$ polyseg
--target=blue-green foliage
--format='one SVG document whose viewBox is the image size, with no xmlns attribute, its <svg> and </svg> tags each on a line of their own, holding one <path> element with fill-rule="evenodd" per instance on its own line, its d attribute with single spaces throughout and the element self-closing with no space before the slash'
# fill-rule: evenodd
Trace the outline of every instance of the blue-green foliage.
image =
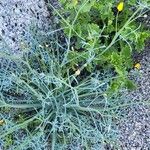
<svg viewBox="0 0 150 150">
<path fill-rule="evenodd" d="M 119 117 L 118 108 L 118 102 L 121 103 L 115 96 L 109 97 L 106 93 L 109 86 L 109 83 L 112 78 L 112 74 L 105 71 L 102 73 L 99 71 L 89 74 L 83 70 L 81 71 L 81 75 L 77 76 L 69 69 L 64 64 L 62 67 L 62 61 L 66 54 L 63 50 L 63 48 L 58 45 L 57 35 L 53 37 L 47 45 L 44 43 L 33 48 L 28 46 L 29 51 L 25 51 L 21 57 L 11 55 L 7 53 L 1 53 L 2 60 L 0 63 L 0 101 L 1 105 L 0 112 L 0 119 L 4 119 L 4 124 L 0 126 L 0 138 L 4 149 L 26 150 L 29 149 L 53 149 L 68 149 L 66 148 L 76 149 L 83 147 L 91 149 L 98 145 L 103 147 L 106 144 L 114 142 L 117 134 L 113 121 Z"/>
</svg>

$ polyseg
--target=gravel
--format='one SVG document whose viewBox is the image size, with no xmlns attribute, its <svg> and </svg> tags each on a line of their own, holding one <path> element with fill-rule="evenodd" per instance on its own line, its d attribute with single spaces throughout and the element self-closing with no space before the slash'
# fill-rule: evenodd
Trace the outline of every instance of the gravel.
<svg viewBox="0 0 150 150">
<path fill-rule="evenodd" d="M 127 113 L 126 119 L 121 122 L 120 122 L 119 126 L 121 134 L 120 141 L 123 150 L 149 150 L 150 148 L 150 109 L 149 105 L 145 106 L 146 105 L 139 104 L 126 109 L 126 115 Z M 142 59 L 141 56 L 137 57 L 137 62 L 140 62 L 141 66 L 140 70 L 139 71 L 133 70 L 131 71 L 131 75 L 132 77 L 134 73 L 134 79 L 138 86 L 136 90 L 131 92 L 126 93 L 126 100 L 129 100 L 136 103 L 142 101 L 147 103 L 149 102 L 150 104 L 150 44 L 149 42 L 145 50 L 142 54 Z"/>
<path fill-rule="evenodd" d="M 43 31 L 44 32 L 48 31 L 50 24 L 50 15 L 48 11 L 44 1 L 42 0 L 1 0 L 0 3 L 0 36 L 6 41 L 7 45 L 12 53 L 16 53 L 20 51 L 21 49 L 21 43 L 22 41 L 26 41 L 29 42 L 31 31 L 31 26 L 36 26 L 38 29 Z M 2 45 L 2 42 L 0 42 L 0 50 L 4 50 L 6 46 Z"/>
</svg>

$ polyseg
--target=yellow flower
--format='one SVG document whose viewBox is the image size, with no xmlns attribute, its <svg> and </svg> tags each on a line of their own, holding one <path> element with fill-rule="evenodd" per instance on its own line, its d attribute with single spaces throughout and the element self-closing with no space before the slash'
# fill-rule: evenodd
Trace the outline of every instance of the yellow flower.
<svg viewBox="0 0 150 150">
<path fill-rule="evenodd" d="M 138 71 L 141 67 L 141 64 L 140 63 L 136 63 L 134 66 L 134 68 L 138 69 Z"/>
<path fill-rule="evenodd" d="M 0 120 L 0 125 L 2 125 L 6 122 L 4 120 Z"/>
<path fill-rule="evenodd" d="M 117 7 L 117 8 L 119 12 L 123 10 L 124 4 L 124 2 L 120 2 Z"/>
<path fill-rule="evenodd" d="M 76 76 L 80 75 L 80 70 L 78 69 L 75 73 Z"/>
</svg>

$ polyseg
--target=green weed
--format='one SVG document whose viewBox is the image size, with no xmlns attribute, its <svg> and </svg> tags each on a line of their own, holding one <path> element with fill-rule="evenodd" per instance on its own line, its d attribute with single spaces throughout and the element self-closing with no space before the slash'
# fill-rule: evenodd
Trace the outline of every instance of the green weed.
<svg viewBox="0 0 150 150">
<path fill-rule="evenodd" d="M 68 67 L 73 69 L 76 64 L 82 66 L 87 65 L 84 67 L 87 71 L 92 72 L 98 68 L 109 69 L 113 69 L 118 79 L 111 81 L 111 86 L 109 92 L 115 92 L 121 88 L 126 87 L 130 89 L 134 89 L 135 87 L 134 83 L 128 79 L 128 70 L 133 67 L 132 54 L 136 51 L 142 51 L 144 47 L 146 39 L 150 36 L 150 32 L 146 29 L 144 29 L 143 25 L 136 20 L 141 17 L 149 10 L 150 6 L 149 0 L 145 0 L 141 2 L 136 0 L 130 1 L 123 1 L 117 2 L 113 0 L 105 0 L 101 1 L 93 0 L 82 0 L 84 1 L 77 0 L 69 1 L 63 0 L 59 0 L 61 6 L 59 10 L 56 10 L 49 2 L 48 6 L 54 9 L 54 11 L 60 18 L 60 25 L 64 28 L 64 32 L 67 37 L 67 41 L 68 47 L 66 53 L 67 53 L 62 65 L 68 64 Z M 120 3 L 121 9 L 118 8 Z"/>
</svg>

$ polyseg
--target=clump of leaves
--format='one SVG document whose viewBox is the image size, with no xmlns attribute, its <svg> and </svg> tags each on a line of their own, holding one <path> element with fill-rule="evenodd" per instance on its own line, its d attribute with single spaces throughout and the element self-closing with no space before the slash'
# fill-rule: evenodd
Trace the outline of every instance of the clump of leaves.
<svg viewBox="0 0 150 150">
<path fill-rule="evenodd" d="M 113 0 L 105 0 L 101 1 L 93 0 L 75 0 L 71 1 L 63 0 L 58 0 L 62 6 L 59 11 L 54 8 L 50 3 L 49 6 L 52 7 L 61 19 L 61 24 L 67 37 L 68 48 L 67 49 L 67 55 L 64 59 L 63 64 L 68 64 L 69 67 L 72 68 L 77 64 L 81 65 L 86 64 L 86 71 L 92 72 L 97 69 L 98 66 L 106 70 L 112 68 L 116 72 L 117 76 L 117 80 L 113 80 L 111 83 L 111 91 L 116 91 L 122 87 L 127 87 L 132 89 L 136 86 L 128 79 L 128 70 L 133 67 L 132 54 L 136 51 L 141 51 L 144 47 L 145 40 L 150 36 L 150 33 L 145 29 L 141 26 L 143 25 L 136 21 L 146 13 L 150 5 L 149 1 L 145 0 L 141 3 L 135 0 L 129 1 L 123 1 L 117 2 Z"/>
<path fill-rule="evenodd" d="M 113 145 L 117 136 L 117 132 L 113 121 L 119 118 L 120 115 L 118 110 L 121 106 L 122 101 L 120 101 L 114 94 L 111 98 L 105 93 L 109 87 L 109 83 L 112 77 L 111 74 L 97 72 L 90 74 L 81 80 L 81 78 L 75 74 L 66 66 L 62 65 L 64 57 L 67 57 L 65 52 L 60 53 L 62 47 L 59 47 L 55 37 L 55 40 L 52 40 L 48 46 L 36 45 L 36 50 L 32 50 L 32 48 L 28 51 L 23 53 L 22 57 L 4 53 L 0 53 L 1 60 L 0 65 L 0 110 L 1 119 L 5 119 L 5 124 L 0 127 L 0 133 L 1 131 L 0 139 L 5 146 L 5 139 L 11 135 L 13 135 L 13 143 L 9 143 L 9 147 L 17 150 L 19 149 L 23 150 L 30 149 L 66 149 L 69 147 L 84 147 L 87 149 L 93 147 L 96 145 L 103 148 L 107 144 L 111 143 Z M 6 115 L 1 115 L 5 113 L 3 108 L 11 108 L 11 115 L 10 113 L 6 119 Z"/>
</svg>

